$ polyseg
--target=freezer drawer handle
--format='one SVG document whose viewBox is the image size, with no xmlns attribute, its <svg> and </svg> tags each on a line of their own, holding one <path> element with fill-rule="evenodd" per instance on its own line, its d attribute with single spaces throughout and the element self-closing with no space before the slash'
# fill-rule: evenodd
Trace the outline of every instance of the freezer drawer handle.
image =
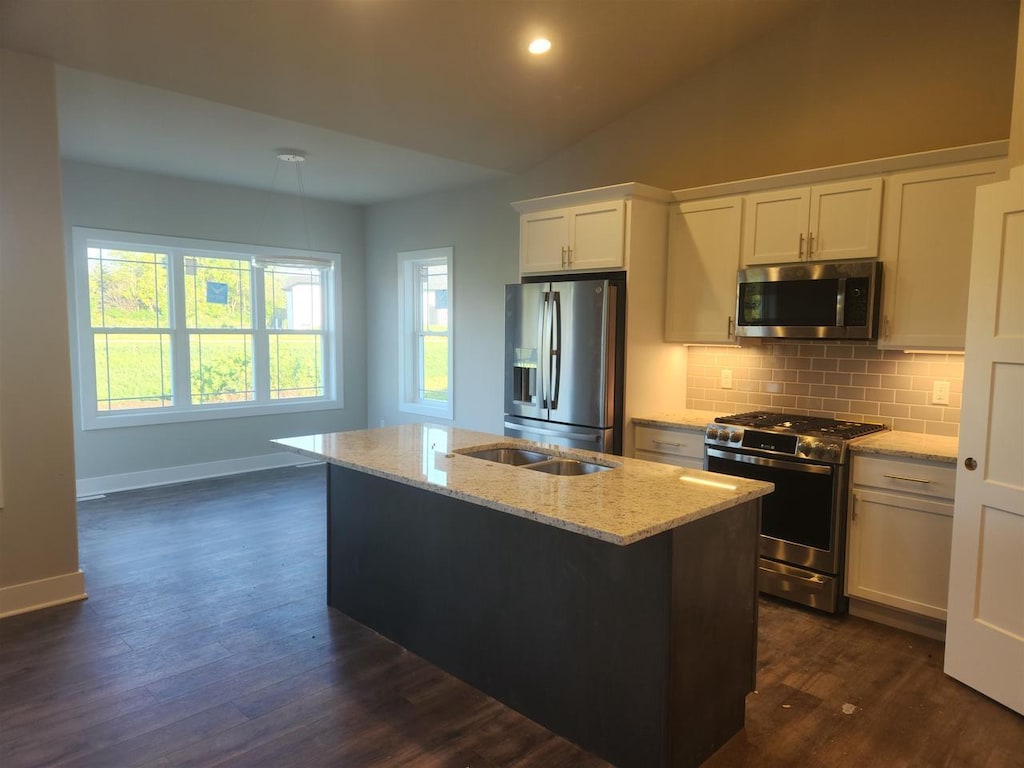
<svg viewBox="0 0 1024 768">
<path fill-rule="evenodd" d="M 533 426 L 528 426 L 521 424 L 506 421 L 503 425 L 507 428 L 547 435 L 562 437 L 573 440 L 588 441 L 600 444 L 601 436 L 598 435 L 551 430 Z"/>
</svg>

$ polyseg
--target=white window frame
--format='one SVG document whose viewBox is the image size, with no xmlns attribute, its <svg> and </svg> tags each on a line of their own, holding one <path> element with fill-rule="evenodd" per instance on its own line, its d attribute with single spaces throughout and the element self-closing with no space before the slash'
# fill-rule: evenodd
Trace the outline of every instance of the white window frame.
<svg viewBox="0 0 1024 768">
<path fill-rule="evenodd" d="M 398 252 L 399 340 L 399 411 L 450 421 L 454 418 L 454 314 L 453 247 L 436 248 Z M 419 396 L 421 389 L 422 366 L 419 353 L 420 321 L 418 281 L 416 276 L 419 266 L 446 264 L 448 281 L 447 296 L 448 328 L 448 395 L 445 401 L 428 400 Z"/>
<path fill-rule="evenodd" d="M 108 230 L 74 226 L 72 230 L 72 265 L 74 276 L 71 303 L 72 335 L 77 344 L 82 430 L 115 428 L 310 411 L 331 410 L 343 407 L 343 382 L 341 316 L 341 255 L 337 253 L 272 247 Z M 167 253 L 171 324 L 165 331 L 171 334 L 174 405 L 162 407 L 101 411 L 97 408 L 96 369 L 89 299 L 88 252 L 90 246 Z M 184 321 L 183 292 L 185 251 L 190 256 L 239 259 L 251 263 L 252 314 L 255 322 L 252 330 L 255 401 L 192 405 L 187 362 L 189 335 L 198 329 L 187 328 Z M 314 266 L 323 268 L 323 352 L 324 396 L 270 400 L 269 364 L 266 348 L 270 335 L 279 331 L 266 328 L 263 295 L 263 266 L 272 263 Z"/>
</svg>

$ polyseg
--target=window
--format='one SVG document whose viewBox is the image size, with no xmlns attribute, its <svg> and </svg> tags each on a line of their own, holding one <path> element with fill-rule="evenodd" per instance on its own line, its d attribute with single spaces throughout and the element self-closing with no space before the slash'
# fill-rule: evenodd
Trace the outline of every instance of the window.
<svg viewBox="0 0 1024 768">
<path fill-rule="evenodd" d="M 77 228 L 73 229 L 76 310 L 83 425 L 85 429 L 339 407 L 335 373 L 338 345 L 335 330 L 338 255 Z"/>
<path fill-rule="evenodd" d="M 451 340 L 452 297 L 451 278 L 453 248 L 434 249 L 402 252 L 398 254 L 400 282 L 400 411 L 449 419 L 453 418 L 452 395 L 453 350 Z"/>
</svg>

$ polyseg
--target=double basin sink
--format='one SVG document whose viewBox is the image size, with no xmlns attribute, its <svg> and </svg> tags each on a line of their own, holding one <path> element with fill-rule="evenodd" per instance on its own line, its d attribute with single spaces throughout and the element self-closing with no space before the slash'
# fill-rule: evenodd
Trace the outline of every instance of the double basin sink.
<svg viewBox="0 0 1024 768">
<path fill-rule="evenodd" d="M 578 476 L 591 474 L 615 468 L 611 466 L 558 456 L 538 451 L 516 447 L 493 447 L 484 449 L 469 448 L 455 451 L 455 453 L 492 462 L 509 465 L 560 476 Z"/>
</svg>

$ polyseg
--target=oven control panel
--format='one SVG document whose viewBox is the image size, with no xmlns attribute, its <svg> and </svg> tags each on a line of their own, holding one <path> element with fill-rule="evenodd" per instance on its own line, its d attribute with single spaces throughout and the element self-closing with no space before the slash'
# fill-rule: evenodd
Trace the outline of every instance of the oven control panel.
<svg viewBox="0 0 1024 768">
<path fill-rule="evenodd" d="M 842 439 L 825 436 L 812 436 L 800 435 L 790 432 L 771 430 L 756 430 L 733 425 L 713 424 L 707 427 L 705 434 L 705 444 L 711 446 L 720 446 L 729 447 L 753 454 L 784 455 L 812 461 L 827 463 L 840 463 L 845 457 L 845 445 Z"/>
</svg>

